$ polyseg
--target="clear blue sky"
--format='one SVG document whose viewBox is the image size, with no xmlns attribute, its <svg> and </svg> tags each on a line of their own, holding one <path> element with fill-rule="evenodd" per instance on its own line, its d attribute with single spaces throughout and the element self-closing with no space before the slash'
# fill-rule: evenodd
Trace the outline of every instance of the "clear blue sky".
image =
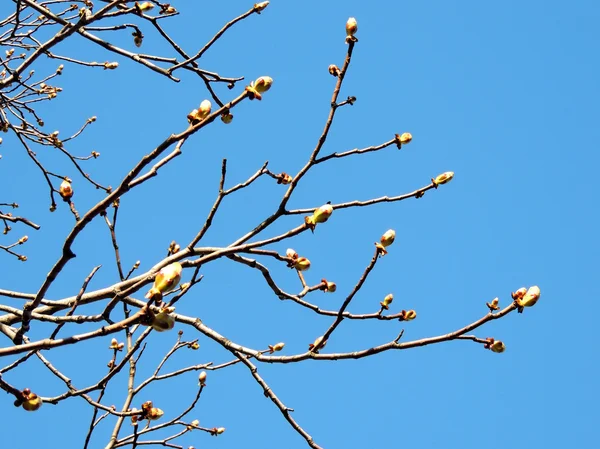
<svg viewBox="0 0 600 449">
<path fill-rule="evenodd" d="M 304 164 L 323 128 L 335 80 L 326 71 L 330 63 L 341 65 L 346 51 L 344 25 L 349 15 L 358 18 L 359 41 L 340 97 L 357 96 L 356 105 L 340 109 L 323 154 L 383 143 L 399 132 L 410 131 L 415 139 L 410 145 L 331 163 L 306 177 L 290 205 L 295 208 L 405 193 L 428 184 L 431 177 L 451 169 L 456 179 L 419 200 L 337 212 L 314 233 L 272 247 L 283 252 L 290 245 L 313 262 L 306 279 L 313 285 L 323 277 L 338 282 L 336 295 L 312 294 L 311 301 L 336 310 L 371 258 L 374 241 L 389 227 L 397 230 L 397 241 L 349 308 L 356 313 L 373 312 L 387 292 L 395 295 L 392 311 L 414 307 L 419 318 L 405 325 L 405 340 L 450 332 L 486 314 L 485 302 L 497 296 L 505 306 L 516 288 L 538 284 L 543 297 L 535 307 L 485 326 L 476 335 L 503 339 L 507 352 L 498 355 L 470 342 L 457 342 L 381 355 L 358 361 L 317 362 L 259 367 L 259 371 L 316 442 L 326 448 L 593 448 L 597 439 L 599 358 L 594 309 L 598 296 L 598 196 L 600 73 L 598 58 L 600 5 L 594 1 L 445 2 L 342 1 L 318 2 L 273 0 L 266 11 L 235 26 L 203 59 L 200 66 L 227 76 L 273 76 L 275 83 L 262 102 L 243 102 L 229 127 L 218 122 L 193 137 L 184 145 L 184 155 L 165 168 L 158 177 L 123 198 L 118 232 L 125 267 L 140 259 L 145 270 L 162 258 L 171 239 L 186 244 L 200 228 L 216 195 L 222 157 L 229 158 L 229 186 L 245 179 L 267 160 L 272 171 L 294 173 Z M 60 49 L 87 59 L 120 61 L 116 72 L 67 66 L 60 81 L 64 91 L 43 109 L 47 128 L 69 134 L 93 114 L 99 120 L 69 148 L 80 155 L 99 150 L 102 158 L 85 166 L 99 181 L 115 186 L 135 162 L 171 133 L 186 128 L 186 114 L 208 96 L 201 82 L 186 73 L 178 85 L 75 39 Z M 275 298 L 256 271 L 221 260 L 202 269 L 205 278 L 176 310 L 202 318 L 203 322 L 240 344 L 258 349 L 284 340 L 286 354 L 301 353 L 332 321 Z M 194 432 L 179 441 L 184 447 L 294 449 L 307 447 L 241 366 L 209 374 L 208 387 L 193 417 L 206 427 L 226 426 L 227 432 L 218 439 Z M 30 261 L 20 264 L 0 253 L 0 288 L 36 292 L 74 221 L 64 205 L 50 215 L 44 181 L 13 140 L 7 137 L 0 149 L 0 201 L 19 201 L 20 213 L 43 225 L 23 249 Z M 31 415 L 13 407 L 9 396 L 2 396 L 0 429 L 11 430 L 11 448 L 48 447 L 48 434 L 64 448 L 81 447 L 91 412 L 82 399 L 50 407 Z M 285 189 L 266 178 L 225 202 L 204 244 L 225 246 L 270 214 Z M 108 231 L 99 219 L 75 243 L 76 258 L 48 294 L 51 299 L 75 294 L 93 265 L 104 264 L 90 288 L 99 288 L 117 280 Z M 165 26 L 191 53 L 202 46 L 225 22 L 252 7 L 252 2 L 173 2 L 182 13 Z M 108 339 L 48 353 L 51 360 L 81 387 L 106 373 Z M 347 352 L 392 340 L 402 326 L 397 322 L 342 322 L 326 350 Z M 188 374 L 174 384 L 151 388 L 147 395 L 171 417 L 195 392 L 197 374 Z M 49 397 L 65 389 L 35 361 L 29 367 L 13 372 L 6 380 Z M 82 213 L 102 197 L 46 148 L 39 156 L 74 179 L 75 203 Z M 177 337 L 175 332 L 153 335 L 139 371 L 142 380 Z M 201 349 L 174 360 L 171 366 L 231 359 L 228 354 L 200 336 Z M 284 289 L 300 291 L 296 274 L 267 262 Z M 105 403 L 121 406 L 126 387 L 122 382 L 108 394 Z M 142 50 L 167 50 L 148 27 Z M 298 225 L 298 216 L 281 220 L 265 237 Z M 100 428 L 91 447 L 104 447 L 110 426 Z M 40 76 L 58 65 L 54 60 L 34 65 Z M 32 337 L 47 337 L 49 329 L 35 322 Z M 233 98 L 244 86 L 219 90 L 225 98 Z M 134 49 L 129 32 L 116 42 Z M 2 2 L 0 16 L 5 17 L 13 2 Z M 81 331 L 72 326 L 63 335 Z"/>
</svg>

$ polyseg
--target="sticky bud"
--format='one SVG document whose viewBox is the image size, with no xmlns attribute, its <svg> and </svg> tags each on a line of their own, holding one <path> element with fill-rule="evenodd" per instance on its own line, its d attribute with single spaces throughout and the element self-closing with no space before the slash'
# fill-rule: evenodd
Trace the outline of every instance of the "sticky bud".
<svg viewBox="0 0 600 449">
<path fill-rule="evenodd" d="M 412 137 L 411 133 L 406 132 L 402 134 L 395 134 L 396 143 L 398 148 L 399 150 L 403 144 L 407 144 L 411 142 L 412 138 Z"/>
<path fill-rule="evenodd" d="M 258 3 L 254 4 L 254 10 L 258 13 L 259 13 L 265 9 L 269 4 L 269 1 L 265 1 Z"/>
<path fill-rule="evenodd" d="M 499 298 L 495 297 L 490 303 L 486 303 L 487 306 L 490 310 L 491 311 L 499 310 Z"/>
<path fill-rule="evenodd" d="M 358 29 L 357 22 L 355 18 L 354 17 L 350 17 L 347 21 L 346 26 L 346 32 L 347 36 L 354 36 Z"/>
<path fill-rule="evenodd" d="M 337 287 L 335 283 L 334 282 L 330 282 L 325 279 L 322 279 L 320 289 L 326 292 L 332 293 L 336 291 Z"/>
<path fill-rule="evenodd" d="M 386 295 L 383 301 L 381 302 L 380 303 L 381 307 L 386 310 L 389 310 L 389 306 L 393 301 L 393 294 L 389 293 L 391 294 Z"/>
<path fill-rule="evenodd" d="M 538 286 L 532 286 L 521 296 L 516 298 L 515 301 L 519 307 L 519 312 L 522 312 L 523 307 L 531 307 L 536 304 L 541 294 L 540 290 Z"/>
<path fill-rule="evenodd" d="M 139 5 L 136 1 L 136 5 L 139 10 L 139 11 L 143 12 L 148 11 L 154 8 L 154 4 L 153 4 L 150 2 L 144 2 L 140 4 Z"/>
<path fill-rule="evenodd" d="M 206 99 L 201 102 L 201 103 L 198 110 L 198 119 L 203 120 L 210 114 L 212 106 L 210 101 Z"/>
<path fill-rule="evenodd" d="M 72 197 L 74 192 L 73 191 L 71 183 L 66 179 L 64 179 L 59 188 L 59 193 L 63 199 L 65 201 L 69 201 Z"/>
<path fill-rule="evenodd" d="M 387 255 L 387 250 L 385 249 L 393 243 L 395 239 L 396 234 L 393 229 L 390 229 L 384 233 L 381 238 L 380 242 L 376 242 L 375 245 L 382 256 Z"/>
<path fill-rule="evenodd" d="M 230 124 L 231 123 L 233 119 L 233 115 L 229 113 L 224 113 L 220 115 L 222 122 L 226 124 Z"/>
<path fill-rule="evenodd" d="M 454 172 L 446 172 L 437 176 L 436 178 L 432 179 L 432 183 L 433 183 L 435 188 L 436 188 L 440 185 L 445 184 L 452 180 L 454 176 Z"/>
<path fill-rule="evenodd" d="M 151 326 L 154 330 L 158 332 L 162 332 L 167 331 L 173 329 L 175 324 L 175 320 L 172 315 L 165 311 L 163 311 L 153 316 L 151 322 Z"/>
<path fill-rule="evenodd" d="M 493 352 L 497 353 L 501 353 L 504 352 L 506 348 L 504 343 L 503 342 L 499 340 L 496 340 L 491 344 L 489 349 Z"/>
<path fill-rule="evenodd" d="M 29 389 L 25 389 L 22 393 L 23 397 L 23 401 L 21 405 L 24 410 L 29 411 L 37 411 L 42 405 L 42 399 L 34 393 L 32 393 Z"/>
<path fill-rule="evenodd" d="M 340 73 L 340 69 L 334 64 L 330 64 L 332 65 L 329 65 L 328 70 L 331 75 L 335 77 L 338 77 Z"/>
<path fill-rule="evenodd" d="M 159 408 L 153 407 L 147 412 L 147 416 L 146 414 L 148 420 L 157 420 L 161 418 L 164 414 L 163 410 Z"/>
<path fill-rule="evenodd" d="M 313 343 L 309 345 L 309 351 L 316 353 L 321 349 L 325 347 L 327 343 L 327 340 L 323 341 L 323 336 L 319 336 Z M 318 349 L 314 349 L 317 348 L 318 346 Z"/>
<path fill-rule="evenodd" d="M 284 348 L 285 344 L 282 342 L 281 342 L 274 345 L 269 345 L 269 353 L 271 353 L 271 354 L 275 352 L 280 351 Z"/>
<path fill-rule="evenodd" d="M 202 371 L 199 375 L 199 379 L 198 377 L 199 382 L 199 386 L 206 386 L 206 382 L 207 374 L 205 371 Z"/>
<path fill-rule="evenodd" d="M 293 181 L 292 176 L 284 172 L 275 176 L 277 176 L 277 184 L 281 184 L 288 185 Z"/>
<path fill-rule="evenodd" d="M 181 264 L 179 262 L 175 262 L 162 268 L 157 274 L 154 280 L 154 284 L 150 291 L 147 293 L 146 298 L 149 299 L 155 296 L 162 297 L 162 294 L 171 291 L 179 282 L 181 278 L 182 268 Z"/>
<path fill-rule="evenodd" d="M 292 248 L 288 248 L 286 251 L 286 256 L 292 259 L 297 259 L 298 257 L 298 253 L 293 249 Z"/>
<path fill-rule="evenodd" d="M 415 311 L 416 310 L 411 310 L 405 311 L 407 310 L 402 310 L 401 313 L 401 315 L 399 319 L 401 321 L 410 321 L 415 319 L 417 315 Z"/>
<path fill-rule="evenodd" d="M 309 269 L 311 264 L 309 260 L 305 257 L 298 257 L 294 262 L 292 267 L 299 271 L 305 271 Z"/>
<path fill-rule="evenodd" d="M 248 86 L 247 85 L 246 90 L 249 94 L 249 98 L 252 100 L 254 99 L 261 100 L 262 98 L 262 94 L 270 89 L 273 83 L 273 78 L 266 76 L 261 76 L 253 82 Z"/>
<path fill-rule="evenodd" d="M 325 223 L 333 213 L 333 208 L 331 205 L 327 204 L 322 206 L 315 210 L 312 216 L 305 217 L 305 222 L 308 227 L 314 232 L 315 228 L 318 223 Z"/>
</svg>

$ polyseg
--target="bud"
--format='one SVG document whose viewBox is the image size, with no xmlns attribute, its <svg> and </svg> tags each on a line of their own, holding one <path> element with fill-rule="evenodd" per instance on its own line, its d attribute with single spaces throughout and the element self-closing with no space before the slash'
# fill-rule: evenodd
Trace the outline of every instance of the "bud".
<svg viewBox="0 0 600 449">
<path fill-rule="evenodd" d="M 292 266 L 299 271 L 305 271 L 309 269 L 311 264 L 309 260 L 305 257 L 298 257 L 294 262 Z"/>
<path fill-rule="evenodd" d="M 331 64 L 330 66 L 329 64 L 328 70 L 331 75 L 335 77 L 338 77 L 340 74 L 340 70 L 335 64 Z"/>
<path fill-rule="evenodd" d="M 149 299 L 156 295 L 157 296 L 170 291 L 178 284 L 181 278 L 182 268 L 180 262 L 175 262 L 163 268 L 155 276 L 153 288 L 147 293 L 146 298 Z"/>
<path fill-rule="evenodd" d="M 131 424 L 135 426 L 137 426 L 139 418 L 139 416 L 138 415 L 135 415 L 131 416 Z M 134 412 L 138 412 L 137 408 L 132 408 L 131 411 Z"/>
<path fill-rule="evenodd" d="M 505 351 L 505 345 L 502 341 L 498 340 L 496 340 L 490 345 L 489 349 L 493 352 L 497 353 L 501 353 Z"/>
<path fill-rule="evenodd" d="M 206 99 L 201 102 L 198 111 L 197 119 L 199 120 L 203 120 L 210 114 L 212 106 L 210 101 Z"/>
<path fill-rule="evenodd" d="M 159 408 L 153 407 L 148 411 L 146 416 L 148 420 L 157 420 L 161 418 L 164 414 L 163 410 Z"/>
<path fill-rule="evenodd" d="M 396 234 L 394 230 L 390 229 L 384 233 L 381 238 L 379 243 L 376 242 L 375 245 L 382 256 L 387 254 L 387 250 L 385 249 L 393 243 L 395 239 Z"/>
<path fill-rule="evenodd" d="M 354 36 L 357 31 L 358 28 L 356 19 L 354 17 L 350 17 L 347 21 L 346 26 L 346 32 L 347 36 Z"/>
<path fill-rule="evenodd" d="M 198 342 L 197 341 L 192 343 L 191 343 L 189 347 L 193 350 L 198 350 L 200 346 Z"/>
<path fill-rule="evenodd" d="M 140 4 L 136 4 L 139 9 L 139 11 L 143 12 L 148 11 L 154 8 L 154 4 L 153 4 L 150 2 L 144 2 Z"/>
<path fill-rule="evenodd" d="M 139 48 L 140 47 L 141 47 L 143 40 L 143 36 L 141 36 L 138 34 L 134 34 L 134 45 Z"/>
<path fill-rule="evenodd" d="M 153 316 L 150 326 L 156 331 L 159 332 L 167 331 L 173 329 L 175 322 L 175 318 L 167 312 L 163 311 Z"/>
<path fill-rule="evenodd" d="M 313 352 L 318 353 L 318 351 L 326 346 L 327 342 L 327 340 L 323 341 L 323 336 L 319 336 L 313 343 L 309 345 L 309 351 Z M 315 350 L 318 346 L 320 348 L 316 350 Z"/>
<path fill-rule="evenodd" d="M 288 185 L 292 182 L 293 178 L 288 174 L 284 172 L 275 176 L 277 176 L 277 184 L 281 184 Z"/>
<path fill-rule="evenodd" d="M 136 261 L 136 262 L 133 267 L 135 268 L 133 269 L 138 269 L 140 265 L 141 261 L 137 260 L 139 261 Z"/>
<path fill-rule="evenodd" d="M 393 294 L 389 293 L 380 304 L 384 310 L 389 310 L 389 306 L 393 301 Z"/>
<path fill-rule="evenodd" d="M 521 312 L 523 307 L 531 307 L 536 304 L 541 294 L 540 290 L 538 286 L 533 286 L 528 289 L 525 294 L 521 297 L 516 298 L 516 302 L 520 309 L 519 311 Z"/>
<path fill-rule="evenodd" d="M 314 232 L 317 223 L 325 223 L 329 218 L 333 212 L 333 207 L 329 204 L 327 204 L 322 206 L 315 210 L 312 216 L 305 217 L 305 222 L 308 227 Z"/>
<path fill-rule="evenodd" d="M 162 7 L 160 14 L 173 14 L 177 12 L 176 8 L 172 6 L 167 4 L 163 4 Z"/>
<path fill-rule="evenodd" d="M 70 182 L 68 179 L 64 179 L 59 188 L 59 193 L 63 199 L 64 201 L 68 201 L 72 198 L 73 194 L 74 193 Z"/>
<path fill-rule="evenodd" d="M 265 9 L 269 4 L 269 1 L 265 1 L 255 4 L 254 5 L 254 10 L 258 13 L 259 13 Z"/>
<path fill-rule="evenodd" d="M 415 311 L 416 310 L 411 310 L 405 311 L 407 310 L 402 310 L 401 313 L 401 315 L 399 319 L 401 321 L 410 321 L 415 319 L 417 315 Z"/>
<path fill-rule="evenodd" d="M 396 143 L 399 150 L 403 144 L 408 144 L 412 140 L 412 136 L 411 133 L 406 132 L 400 135 L 398 134 L 395 134 Z"/>
<path fill-rule="evenodd" d="M 28 240 L 28 236 L 26 235 L 22 237 L 18 240 L 18 244 L 23 244 L 27 242 Z"/>
<path fill-rule="evenodd" d="M 487 307 L 491 310 L 489 311 L 499 310 L 499 298 L 497 297 L 490 302 L 492 303 L 486 303 Z"/>
<path fill-rule="evenodd" d="M 109 348 L 114 350 L 118 349 L 118 342 L 116 338 L 112 338 L 111 341 Z"/>
<path fill-rule="evenodd" d="M 273 78 L 266 76 L 262 76 L 257 79 L 248 86 L 247 85 L 246 90 L 249 94 L 249 97 L 251 100 L 255 98 L 259 100 L 263 99 L 261 94 L 269 90 L 273 82 Z"/>
<path fill-rule="evenodd" d="M 106 62 L 105 61 L 104 66 L 105 71 L 106 69 L 113 70 L 117 68 L 119 64 L 117 63 L 119 62 Z"/>
<path fill-rule="evenodd" d="M 230 124 L 231 123 L 233 119 L 233 115 L 229 113 L 224 113 L 220 115 L 222 122 L 226 124 Z"/>
<path fill-rule="evenodd" d="M 169 254 L 174 254 L 180 251 L 180 246 L 176 241 L 172 241 L 168 248 Z"/>
<path fill-rule="evenodd" d="M 222 434 L 224 433 L 226 429 L 224 427 L 220 427 L 216 429 L 216 434 Z"/>
<path fill-rule="evenodd" d="M 298 254 L 294 249 L 288 248 L 286 251 L 286 256 L 292 259 L 296 259 L 298 258 Z"/>
<path fill-rule="evenodd" d="M 334 282 L 330 282 L 325 279 L 322 279 L 320 289 L 326 292 L 332 293 L 336 291 L 337 287 L 335 283 Z"/>
<path fill-rule="evenodd" d="M 257 79 L 254 83 L 254 87 L 257 92 L 261 94 L 269 90 L 271 87 L 273 83 L 273 79 L 270 77 L 266 76 L 262 76 Z"/>
<path fill-rule="evenodd" d="M 199 420 L 196 419 L 192 421 L 188 427 L 190 430 L 199 427 Z"/>
<path fill-rule="evenodd" d="M 206 382 L 207 374 L 205 371 L 202 371 L 199 375 L 199 379 L 198 377 L 199 382 L 199 386 L 203 386 L 202 387 L 206 386 Z"/>
<path fill-rule="evenodd" d="M 437 185 L 441 185 L 449 182 L 454 176 L 454 172 L 446 172 L 439 175 L 434 179 L 432 179 L 432 182 L 437 189 Z"/>
<path fill-rule="evenodd" d="M 269 345 L 269 353 L 271 353 L 271 354 L 275 352 L 280 351 L 284 348 L 285 344 L 282 342 L 281 342 L 274 345 Z"/>
<path fill-rule="evenodd" d="M 24 410 L 29 411 L 37 411 L 41 407 L 43 402 L 41 398 L 34 393 L 32 393 L 28 388 L 22 391 L 23 401 L 21 405 Z"/>
</svg>

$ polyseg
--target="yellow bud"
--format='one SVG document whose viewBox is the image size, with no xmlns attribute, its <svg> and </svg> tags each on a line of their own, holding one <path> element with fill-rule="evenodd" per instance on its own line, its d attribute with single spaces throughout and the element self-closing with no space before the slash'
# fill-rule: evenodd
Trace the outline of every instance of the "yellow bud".
<svg viewBox="0 0 600 449">
<path fill-rule="evenodd" d="M 415 311 L 416 310 L 411 310 L 405 311 L 407 310 L 402 310 L 401 314 L 400 321 L 410 321 L 415 319 L 417 315 Z"/>
<path fill-rule="evenodd" d="M 412 136 L 411 133 L 406 132 L 402 134 L 397 134 L 395 135 L 396 143 L 399 150 L 403 144 L 408 144 L 412 140 Z"/>
<path fill-rule="evenodd" d="M 270 89 L 273 83 L 273 79 L 270 77 L 266 76 L 262 76 L 255 80 L 253 87 L 260 94 L 264 93 Z"/>
<path fill-rule="evenodd" d="M 118 349 L 118 342 L 116 338 L 112 338 L 111 341 L 109 348 L 110 349 Z"/>
<path fill-rule="evenodd" d="M 454 172 L 446 172 L 439 175 L 434 179 L 432 179 L 432 182 L 437 189 L 437 185 L 441 185 L 449 182 L 454 176 Z"/>
<path fill-rule="evenodd" d="M 282 342 L 281 342 L 274 345 L 269 345 L 269 352 L 271 353 L 275 352 L 280 351 L 284 348 L 285 344 Z"/>
<path fill-rule="evenodd" d="M 154 8 L 154 4 L 153 4 L 150 2 L 144 2 L 140 4 L 139 5 L 136 1 L 136 5 L 139 9 L 139 10 L 143 12 L 148 11 Z"/>
<path fill-rule="evenodd" d="M 337 286 L 334 282 L 330 282 L 325 279 L 321 279 L 321 285 L 320 289 L 324 291 L 325 292 L 333 293 L 337 290 Z"/>
<path fill-rule="evenodd" d="M 161 418 L 164 414 L 163 410 L 159 408 L 153 407 L 147 412 L 147 416 L 148 420 L 157 420 Z"/>
<path fill-rule="evenodd" d="M 160 332 L 167 331 L 173 329 L 175 324 L 175 320 L 172 315 L 164 311 L 157 314 L 153 317 L 151 322 L 151 326 L 155 331 Z"/>
<path fill-rule="evenodd" d="M 392 244 L 395 240 L 396 232 L 392 229 L 387 230 L 382 236 L 380 240 L 381 244 L 384 248 L 386 248 Z"/>
<path fill-rule="evenodd" d="M 505 345 L 503 342 L 499 340 L 495 340 L 490 346 L 490 350 L 496 353 L 501 353 L 505 351 Z"/>
<path fill-rule="evenodd" d="M 313 343 L 309 345 L 309 351 L 313 352 L 318 353 L 318 351 L 326 346 L 327 342 L 327 340 L 323 341 L 323 336 L 319 336 Z M 315 348 L 319 347 L 319 349 L 314 350 L 316 349 Z"/>
<path fill-rule="evenodd" d="M 226 429 L 224 427 L 220 427 L 216 429 L 216 433 L 218 434 L 222 434 L 224 433 Z"/>
<path fill-rule="evenodd" d="M 119 62 L 106 62 L 105 61 L 104 66 L 105 71 L 106 69 L 113 70 L 117 68 L 119 64 L 117 63 Z"/>
<path fill-rule="evenodd" d="M 313 216 L 313 220 L 315 224 L 321 223 L 325 223 L 333 213 L 333 208 L 331 205 L 327 204 L 320 207 L 314 211 Z"/>
<path fill-rule="evenodd" d="M 188 427 L 189 430 L 200 427 L 199 426 L 199 420 L 196 419 L 192 421 Z"/>
<path fill-rule="evenodd" d="M 18 242 L 19 244 L 23 244 L 28 241 L 28 236 L 26 235 L 22 237 L 18 240 Z"/>
<path fill-rule="evenodd" d="M 391 294 L 386 295 L 384 299 L 380 304 L 385 310 L 387 310 L 389 309 L 389 305 L 393 302 L 393 294 L 389 293 Z"/>
<path fill-rule="evenodd" d="M 64 179 L 59 188 L 59 193 L 63 199 L 63 200 L 67 201 L 71 199 L 74 193 L 72 187 L 71 183 L 66 179 Z"/>
<path fill-rule="evenodd" d="M 277 176 L 277 183 L 280 184 L 289 185 L 292 181 L 293 180 L 292 176 L 284 172 L 278 175 Z"/>
<path fill-rule="evenodd" d="M 257 13 L 259 13 L 265 9 L 269 4 L 269 1 L 264 1 L 254 5 L 254 8 Z"/>
<path fill-rule="evenodd" d="M 299 271 L 305 271 L 309 269 L 311 264 L 309 260 L 305 257 L 298 257 L 295 261 L 293 265 L 293 267 Z"/>
<path fill-rule="evenodd" d="M 190 348 L 194 350 L 198 350 L 200 346 L 198 342 L 194 342 L 190 344 Z"/>
<path fill-rule="evenodd" d="M 29 411 L 37 411 L 42 405 L 42 399 L 34 393 L 30 392 L 28 388 L 23 391 L 23 396 L 24 400 L 21 405 L 24 410 Z"/>
<path fill-rule="evenodd" d="M 338 77 L 340 73 L 340 69 L 334 64 L 330 64 L 332 65 L 329 65 L 328 70 L 331 75 L 335 77 Z"/>
<path fill-rule="evenodd" d="M 210 114 L 212 105 L 210 101 L 208 100 L 203 100 L 200 105 L 198 110 L 197 119 L 199 120 L 203 120 Z"/>
<path fill-rule="evenodd" d="M 181 278 L 182 268 L 181 264 L 178 261 L 162 268 L 157 274 L 154 280 L 154 284 L 152 290 L 145 296 L 148 300 L 158 292 L 161 294 L 171 291 L 179 282 Z"/>
<path fill-rule="evenodd" d="M 201 386 L 205 386 L 206 384 L 207 373 L 204 371 L 202 371 L 199 375 L 199 385 Z"/>
<path fill-rule="evenodd" d="M 541 294 L 540 290 L 538 286 L 534 286 L 529 288 L 523 296 L 516 299 L 517 305 L 520 307 L 531 307 L 536 304 Z"/>
<path fill-rule="evenodd" d="M 346 32 L 347 36 L 352 36 L 356 33 L 358 28 L 356 19 L 354 17 L 350 17 L 347 21 L 346 26 Z"/>
<path fill-rule="evenodd" d="M 221 119 L 225 124 L 229 124 L 231 123 L 233 119 L 233 115 L 229 113 L 224 113 L 222 114 L 221 115 Z"/>
<path fill-rule="evenodd" d="M 489 311 L 499 310 L 499 298 L 495 297 L 490 303 L 486 303 L 487 307 L 491 310 Z"/>
</svg>

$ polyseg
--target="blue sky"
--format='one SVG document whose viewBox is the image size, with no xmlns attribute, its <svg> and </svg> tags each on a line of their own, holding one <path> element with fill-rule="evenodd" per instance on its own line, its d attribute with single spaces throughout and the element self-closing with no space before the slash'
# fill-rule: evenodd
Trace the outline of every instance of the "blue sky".
<svg viewBox="0 0 600 449">
<path fill-rule="evenodd" d="M 304 178 L 289 207 L 298 208 L 405 193 L 428 184 L 431 177 L 450 169 L 456 173 L 452 182 L 418 200 L 338 211 L 314 233 L 271 246 L 283 253 L 289 245 L 312 260 L 306 279 L 312 285 L 324 277 L 339 284 L 335 295 L 312 294 L 309 299 L 323 307 L 337 309 L 371 259 L 374 241 L 389 227 L 397 230 L 396 242 L 349 308 L 354 313 L 373 312 L 387 292 L 395 295 L 392 311 L 415 308 L 419 318 L 405 325 L 405 341 L 450 332 L 486 314 L 485 303 L 498 295 L 502 306 L 510 303 L 510 292 L 522 286 L 539 285 L 543 295 L 535 307 L 486 325 L 474 334 L 503 339 L 507 352 L 497 355 L 473 343 L 461 341 L 381 355 L 356 361 L 259 366 L 259 372 L 320 446 L 327 448 L 471 448 L 594 447 L 593 425 L 600 419 L 594 306 L 598 296 L 598 164 L 600 73 L 598 57 L 600 6 L 593 1 L 465 2 L 317 2 L 273 0 L 266 11 L 237 25 L 201 59 L 201 67 L 228 76 L 273 76 L 274 85 L 261 102 L 245 102 L 235 109 L 233 124 L 214 123 L 189 139 L 180 156 L 153 180 L 124 197 L 117 230 L 125 268 L 140 260 L 146 270 L 163 257 L 171 240 L 186 244 L 201 226 L 216 195 L 222 158 L 228 158 L 228 186 L 244 181 L 268 159 L 271 171 L 296 173 L 304 164 L 323 129 L 335 80 L 327 72 L 328 64 L 342 64 L 346 51 L 344 25 L 349 15 L 358 18 L 358 41 L 340 97 L 357 96 L 355 106 L 340 109 L 322 154 L 379 144 L 406 130 L 414 135 L 410 145 L 323 164 Z M 201 82 L 185 72 L 179 85 L 74 38 L 57 51 L 95 61 L 119 60 L 115 72 L 67 66 L 59 82 L 64 91 L 52 102 L 41 107 L 47 127 L 68 135 L 93 114 L 99 120 L 69 147 L 75 153 L 101 152 L 101 158 L 85 166 L 97 180 L 114 186 L 140 158 L 171 133 L 186 129 L 186 114 L 208 96 Z M 255 349 L 284 340 L 284 354 L 301 353 L 332 321 L 275 298 L 256 271 L 221 260 L 202 269 L 205 279 L 176 307 L 179 313 L 196 316 L 231 340 Z M 228 431 L 217 439 L 193 432 L 179 441 L 185 447 L 292 449 L 307 447 L 241 365 L 209 374 L 209 384 L 193 417 L 206 427 L 225 426 Z M 0 149 L 0 201 L 19 201 L 19 213 L 43 225 L 22 250 L 30 260 L 20 264 L 0 253 L 0 288 L 35 293 L 56 258 L 74 219 L 64 205 L 50 215 L 44 180 L 7 134 Z M 28 416 L 4 395 L 1 427 L 29 437 L 13 439 L 13 447 L 40 447 L 59 435 L 63 447 L 81 447 L 91 412 L 82 399 L 44 408 Z M 271 213 L 285 190 L 266 177 L 226 200 L 204 242 L 207 246 L 228 245 Z M 100 288 L 117 281 L 109 235 L 103 222 L 95 220 L 73 247 L 79 257 L 70 263 L 47 296 L 53 299 L 74 295 L 94 265 L 104 264 L 89 288 Z M 190 53 L 198 49 L 227 21 L 250 8 L 252 2 L 179 2 L 173 3 L 182 14 L 163 23 Z M 109 357 L 108 338 L 47 354 L 81 388 L 104 374 Z M 401 328 L 398 322 L 342 322 L 326 351 L 351 351 L 391 341 Z M 171 416 L 196 392 L 195 373 L 149 390 L 147 397 Z M 47 397 L 65 389 L 36 362 L 5 377 L 20 388 L 27 386 Z M 103 196 L 86 185 L 57 154 L 40 148 L 40 158 L 74 179 L 75 203 L 82 213 Z M 201 349 L 172 360 L 171 368 L 232 357 L 206 339 L 186 329 L 184 338 L 200 338 Z M 173 332 L 152 335 L 139 369 L 142 380 L 177 338 Z M 301 290 L 295 273 L 265 260 L 282 287 L 292 292 Z M 121 406 L 126 386 L 122 381 L 108 392 L 105 403 Z M 264 238 L 297 226 L 299 215 L 278 221 Z M 148 27 L 142 50 L 168 51 Z M 92 447 L 104 447 L 111 425 L 99 428 Z M 33 67 L 40 75 L 56 68 L 56 61 L 44 60 Z M 50 328 L 35 322 L 31 337 L 45 338 Z M 114 41 L 134 50 L 128 31 Z M 231 91 L 219 86 L 224 99 L 237 96 L 244 84 Z M 81 332 L 77 327 L 66 327 L 63 335 Z M 8 2 L 0 7 L 2 18 L 9 13 Z M 22 306 L 22 300 L 5 300 L 9 305 Z"/>
</svg>

